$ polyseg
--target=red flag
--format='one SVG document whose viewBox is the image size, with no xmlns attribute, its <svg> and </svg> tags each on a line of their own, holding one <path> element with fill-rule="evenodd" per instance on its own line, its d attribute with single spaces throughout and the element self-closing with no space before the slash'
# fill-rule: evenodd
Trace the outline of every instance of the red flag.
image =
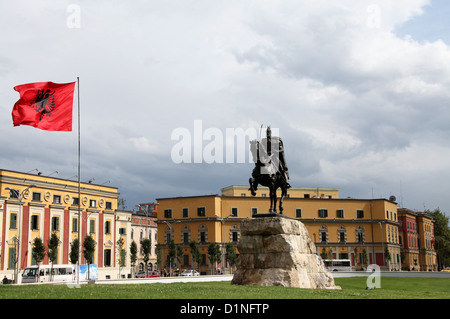
<svg viewBox="0 0 450 319">
<path fill-rule="evenodd" d="M 20 85 L 13 88 L 20 94 L 20 98 L 15 104 L 12 111 L 13 126 L 28 125 L 44 130 L 51 131 L 72 131 L 72 117 L 73 99 L 75 86 L 75 82 L 61 84 L 50 82 L 39 82 Z"/>
</svg>

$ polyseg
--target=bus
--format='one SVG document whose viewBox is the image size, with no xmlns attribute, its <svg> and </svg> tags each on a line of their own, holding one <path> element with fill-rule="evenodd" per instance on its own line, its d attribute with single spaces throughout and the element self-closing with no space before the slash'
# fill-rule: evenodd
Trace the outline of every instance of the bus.
<svg viewBox="0 0 450 319">
<path fill-rule="evenodd" d="M 325 258 L 324 263 L 328 270 L 333 271 L 352 271 L 351 260 L 347 259 L 326 259 Z"/>
<path fill-rule="evenodd" d="M 50 265 L 30 266 L 25 269 L 22 275 L 22 283 L 32 283 L 61 282 L 66 282 L 71 283 L 77 281 L 77 277 L 76 273 L 77 267 L 76 265 L 69 265 L 55 264 L 54 266 Z M 88 279 L 87 272 L 88 274 L 88 265 L 80 265 L 80 281 L 87 281 Z M 89 267 L 89 279 L 93 280 L 98 278 L 97 265 L 91 264 Z M 38 273 L 38 268 L 39 270 L 39 276 Z"/>
</svg>

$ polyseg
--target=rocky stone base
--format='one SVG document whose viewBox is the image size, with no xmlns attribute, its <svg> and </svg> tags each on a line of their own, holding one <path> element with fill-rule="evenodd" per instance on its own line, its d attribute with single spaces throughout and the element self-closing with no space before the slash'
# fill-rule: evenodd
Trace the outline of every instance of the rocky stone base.
<svg viewBox="0 0 450 319">
<path fill-rule="evenodd" d="M 304 224 L 299 221 L 280 214 L 260 214 L 264 217 L 248 219 L 241 222 L 241 237 L 238 244 L 239 255 L 236 265 L 237 269 L 233 277 L 232 284 L 239 285 L 279 286 L 318 289 L 341 289 L 334 282 L 332 275 L 326 268 L 320 256 L 316 255 L 316 248 L 310 237 Z"/>
</svg>

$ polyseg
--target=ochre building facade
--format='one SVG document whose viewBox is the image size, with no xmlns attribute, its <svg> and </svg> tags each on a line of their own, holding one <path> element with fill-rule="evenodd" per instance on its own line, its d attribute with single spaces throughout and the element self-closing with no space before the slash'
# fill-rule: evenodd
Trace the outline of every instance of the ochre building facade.
<svg viewBox="0 0 450 319">
<path fill-rule="evenodd" d="M 289 217 L 298 219 L 304 223 L 317 248 L 317 253 L 328 259 L 350 259 L 354 270 L 366 268 L 370 264 L 377 264 L 384 270 L 411 269 L 410 260 L 402 257 L 404 253 L 402 245 L 401 223 L 396 202 L 385 199 L 365 199 L 339 198 L 339 190 L 335 188 L 302 188 L 294 187 L 288 190 L 288 197 L 284 199 L 284 214 Z M 215 195 L 163 198 L 158 198 L 158 243 L 161 247 L 162 259 L 166 262 L 170 241 L 182 246 L 183 255 L 180 263 L 176 262 L 170 266 L 185 269 L 194 267 L 189 245 L 190 241 L 196 241 L 204 258 L 198 270 L 207 274 L 212 266 L 208 261 L 208 247 L 210 243 L 219 243 L 224 254 L 227 242 L 237 244 L 240 234 L 239 224 L 242 219 L 251 218 L 254 214 L 267 212 L 269 207 L 269 190 L 260 186 L 255 197 L 251 196 L 248 186 L 231 186 L 222 189 L 222 194 Z M 435 267 L 436 260 L 432 258 L 433 245 L 430 239 L 430 252 L 422 267 L 428 269 Z M 230 266 L 223 257 L 218 267 L 224 270 L 229 270 Z"/>
</svg>

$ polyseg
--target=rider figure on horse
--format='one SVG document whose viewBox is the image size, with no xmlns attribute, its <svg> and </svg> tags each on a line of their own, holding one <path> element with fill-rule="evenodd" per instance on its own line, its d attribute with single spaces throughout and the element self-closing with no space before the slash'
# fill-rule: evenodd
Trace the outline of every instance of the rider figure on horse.
<svg viewBox="0 0 450 319">
<path fill-rule="evenodd" d="M 266 129 L 266 138 L 261 139 L 261 142 L 257 142 L 258 146 L 258 152 L 257 161 L 259 161 L 263 164 L 273 163 L 277 171 L 271 172 L 261 172 L 261 168 L 256 165 L 252 173 L 252 177 L 256 178 L 262 174 L 280 174 L 287 184 L 287 188 L 291 187 L 288 182 L 289 178 L 289 173 L 285 157 L 284 151 L 284 147 L 281 138 L 276 136 L 272 137 L 272 132 L 270 126 Z M 253 191 L 257 189 L 257 182 L 255 182 L 251 188 L 252 194 L 254 196 L 257 194 Z"/>
</svg>

